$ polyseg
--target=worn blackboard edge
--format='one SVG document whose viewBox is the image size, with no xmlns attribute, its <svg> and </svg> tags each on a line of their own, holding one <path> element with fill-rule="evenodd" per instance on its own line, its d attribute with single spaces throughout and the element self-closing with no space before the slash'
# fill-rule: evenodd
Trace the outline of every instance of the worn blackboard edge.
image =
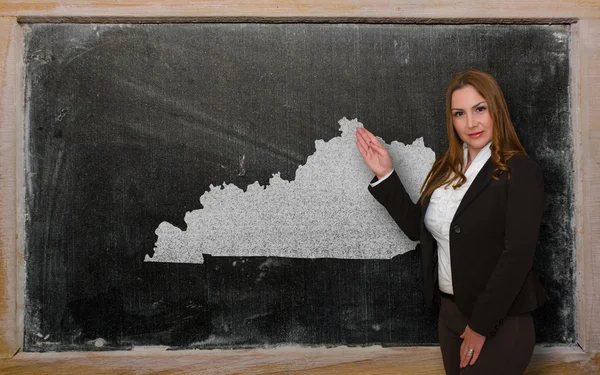
<svg viewBox="0 0 600 375">
<path fill-rule="evenodd" d="M 85 352 L 92 352 L 96 353 L 103 352 L 113 352 L 120 351 L 129 352 L 133 351 L 136 346 L 134 345 L 119 346 L 109 345 L 100 347 L 93 344 L 77 345 L 73 344 L 65 345 L 60 345 L 49 344 L 45 345 L 41 345 L 21 351 L 24 353 L 30 352 L 31 353 L 62 353 Z"/>
<path fill-rule="evenodd" d="M 369 348 L 373 347 L 390 348 L 430 347 L 439 347 L 439 343 L 434 342 L 414 343 L 389 343 L 373 341 L 362 344 L 350 343 L 326 343 L 304 344 L 289 343 L 267 344 L 258 344 L 254 345 L 250 344 L 229 345 L 225 346 L 219 345 L 200 345 L 178 346 L 170 346 L 165 349 L 168 351 L 197 350 L 261 350 L 285 348 L 303 348 L 301 349 L 321 348 L 330 349 L 343 347 L 352 348 Z"/>
<path fill-rule="evenodd" d="M 21 16 L 17 17 L 18 23 L 98 23 L 117 24 L 121 23 L 142 24 L 173 23 L 289 23 L 354 23 L 377 24 L 445 24 L 449 25 L 460 24 L 521 24 L 532 25 L 536 24 L 551 25 L 569 25 L 577 22 L 579 18 L 449 18 L 412 18 L 352 17 L 217 17 L 138 17 L 98 16 L 73 16 L 53 17 L 31 16 Z"/>
</svg>

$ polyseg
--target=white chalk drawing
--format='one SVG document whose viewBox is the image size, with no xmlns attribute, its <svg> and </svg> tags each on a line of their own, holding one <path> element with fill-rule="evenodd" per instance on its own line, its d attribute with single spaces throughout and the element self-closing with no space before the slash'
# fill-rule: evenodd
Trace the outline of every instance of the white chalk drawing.
<svg viewBox="0 0 600 375">
<path fill-rule="evenodd" d="M 316 152 L 307 158 L 306 164 L 298 167 L 294 180 L 288 182 L 275 173 L 265 187 L 256 182 L 249 185 L 245 191 L 232 184 L 213 186 L 199 198 L 203 208 L 185 213 L 187 230 L 183 231 L 167 222 L 161 223 L 156 230 L 157 238 L 154 257 L 146 256 L 145 261 L 175 263 L 203 263 L 203 253 L 215 256 L 271 256 L 301 258 L 380 259 L 387 259 L 414 249 L 416 244 L 404 235 L 384 209 L 368 192 L 367 186 L 373 176 L 364 163 L 355 145 L 355 129 L 364 126 L 355 119 L 350 121 L 344 118 L 339 121 L 341 135 L 328 141 L 316 140 Z M 394 141 L 389 144 L 380 139 L 392 156 L 394 166 L 413 201 L 418 200 L 420 187 L 435 158 L 434 152 L 419 138 L 409 145 Z"/>
</svg>

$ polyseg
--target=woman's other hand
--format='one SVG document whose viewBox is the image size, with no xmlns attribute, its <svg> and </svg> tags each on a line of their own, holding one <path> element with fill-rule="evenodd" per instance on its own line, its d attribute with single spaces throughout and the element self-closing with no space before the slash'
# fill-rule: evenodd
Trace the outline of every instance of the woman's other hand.
<svg viewBox="0 0 600 375">
<path fill-rule="evenodd" d="M 356 133 L 357 142 L 356 140 L 357 147 L 367 165 L 379 180 L 391 172 L 393 168 L 391 159 L 388 152 L 385 148 L 377 139 L 374 135 L 364 128 L 357 128 Z"/>
<path fill-rule="evenodd" d="M 460 348 L 460 368 L 464 368 L 468 365 L 473 365 L 477 360 L 485 343 L 486 337 L 481 335 L 474 331 L 467 325 L 463 334 L 460 337 L 464 340 Z M 472 353 L 469 356 L 469 349 L 472 349 Z"/>
</svg>

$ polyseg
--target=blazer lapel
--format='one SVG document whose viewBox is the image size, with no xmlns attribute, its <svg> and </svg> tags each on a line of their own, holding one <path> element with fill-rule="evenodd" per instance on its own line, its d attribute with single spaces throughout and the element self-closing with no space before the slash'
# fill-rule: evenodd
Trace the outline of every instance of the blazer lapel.
<svg viewBox="0 0 600 375">
<path fill-rule="evenodd" d="M 491 173 L 493 170 L 494 165 L 491 157 L 490 157 L 479 172 L 466 192 L 457 210 L 453 219 L 459 216 L 465 209 L 478 195 L 489 183 L 492 180 Z"/>
</svg>

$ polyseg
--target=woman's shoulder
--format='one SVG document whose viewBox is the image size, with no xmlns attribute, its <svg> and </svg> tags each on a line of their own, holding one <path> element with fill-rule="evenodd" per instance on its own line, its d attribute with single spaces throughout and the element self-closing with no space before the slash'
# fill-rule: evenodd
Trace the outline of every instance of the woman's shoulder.
<svg viewBox="0 0 600 375">
<path fill-rule="evenodd" d="M 539 166 L 537 162 L 531 158 L 526 154 L 522 153 L 518 153 L 510 157 L 507 161 L 507 163 L 509 167 L 523 168 L 539 168 Z"/>
<path fill-rule="evenodd" d="M 542 175 L 542 170 L 538 163 L 527 155 L 523 153 L 513 155 L 510 159 L 508 159 L 507 163 L 511 176 L 521 176 L 529 178 L 534 178 Z"/>
</svg>

